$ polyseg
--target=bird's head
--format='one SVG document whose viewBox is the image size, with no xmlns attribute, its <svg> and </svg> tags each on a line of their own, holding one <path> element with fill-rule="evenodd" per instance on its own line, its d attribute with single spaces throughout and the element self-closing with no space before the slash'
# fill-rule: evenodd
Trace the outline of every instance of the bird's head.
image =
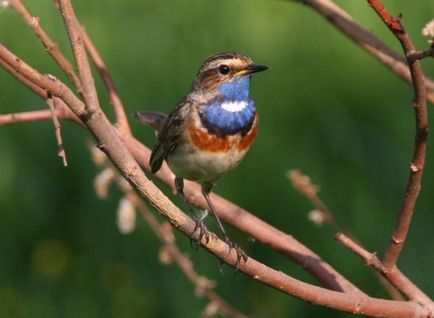
<svg viewBox="0 0 434 318">
<path fill-rule="evenodd" d="M 192 89 L 196 93 L 214 96 L 220 94 L 230 99 L 242 99 L 248 97 L 249 89 L 249 82 L 251 74 L 266 70 L 268 66 L 254 64 L 250 58 L 240 53 L 234 52 L 225 52 L 213 55 L 205 60 L 195 78 Z"/>
</svg>

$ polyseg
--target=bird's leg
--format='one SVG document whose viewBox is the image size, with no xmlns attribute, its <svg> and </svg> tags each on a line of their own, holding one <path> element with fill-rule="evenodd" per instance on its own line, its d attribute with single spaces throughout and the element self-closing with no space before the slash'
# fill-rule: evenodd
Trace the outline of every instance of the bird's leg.
<svg viewBox="0 0 434 318">
<path fill-rule="evenodd" d="M 237 255 L 236 268 L 238 268 L 241 260 L 245 262 L 247 261 L 248 257 L 246 253 L 237 245 L 231 241 L 224 228 L 222 223 L 219 218 L 213 205 L 210 199 L 209 195 L 211 191 L 212 187 L 212 183 L 206 182 L 202 184 L 202 193 L 206 200 L 210 209 L 210 211 L 214 216 L 222 233 L 224 237 L 224 241 L 229 245 L 229 254 L 232 248 L 235 250 Z"/>
<path fill-rule="evenodd" d="M 194 212 L 191 206 L 188 202 L 185 196 L 184 191 L 184 183 L 182 178 L 175 177 L 175 186 L 178 196 L 182 199 L 186 206 L 189 215 L 195 222 L 195 227 L 192 233 L 190 234 L 194 234 L 194 233 L 199 230 L 199 237 L 198 241 L 201 241 L 203 237 L 204 238 L 205 238 L 206 243 L 208 243 L 210 238 L 210 235 L 206 227 L 203 222 L 203 217 L 198 217 Z M 193 248 L 193 246 L 192 241 L 190 237 L 190 243 Z"/>
</svg>

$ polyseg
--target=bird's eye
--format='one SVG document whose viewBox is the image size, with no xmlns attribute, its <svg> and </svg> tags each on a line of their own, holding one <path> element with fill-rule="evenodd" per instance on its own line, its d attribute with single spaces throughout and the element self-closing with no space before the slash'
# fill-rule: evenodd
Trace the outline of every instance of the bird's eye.
<svg viewBox="0 0 434 318">
<path fill-rule="evenodd" d="M 228 65 L 223 64 L 221 65 L 220 65 L 218 69 L 220 74 L 225 75 L 227 75 L 230 71 L 230 69 Z"/>
</svg>

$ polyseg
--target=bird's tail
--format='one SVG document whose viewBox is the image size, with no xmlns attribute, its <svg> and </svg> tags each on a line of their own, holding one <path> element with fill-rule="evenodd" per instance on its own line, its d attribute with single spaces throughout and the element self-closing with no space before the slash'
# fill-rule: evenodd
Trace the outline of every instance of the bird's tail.
<svg viewBox="0 0 434 318">
<path fill-rule="evenodd" d="M 163 113 L 150 111 L 143 111 L 139 112 L 135 112 L 134 115 L 135 119 L 159 132 L 163 126 L 167 118 L 167 115 Z"/>
</svg>

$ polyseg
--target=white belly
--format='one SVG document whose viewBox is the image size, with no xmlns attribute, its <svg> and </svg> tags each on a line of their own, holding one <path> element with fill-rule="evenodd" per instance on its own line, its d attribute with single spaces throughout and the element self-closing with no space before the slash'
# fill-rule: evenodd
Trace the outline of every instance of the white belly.
<svg viewBox="0 0 434 318">
<path fill-rule="evenodd" d="M 228 152 L 210 152 L 198 151 L 190 145 L 186 144 L 178 146 L 167 158 L 167 161 L 176 176 L 184 178 L 189 180 L 202 182 L 207 181 L 212 182 L 219 178 L 237 166 L 245 155 L 246 151 L 240 151 L 237 149 L 233 149 Z"/>
</svg>

